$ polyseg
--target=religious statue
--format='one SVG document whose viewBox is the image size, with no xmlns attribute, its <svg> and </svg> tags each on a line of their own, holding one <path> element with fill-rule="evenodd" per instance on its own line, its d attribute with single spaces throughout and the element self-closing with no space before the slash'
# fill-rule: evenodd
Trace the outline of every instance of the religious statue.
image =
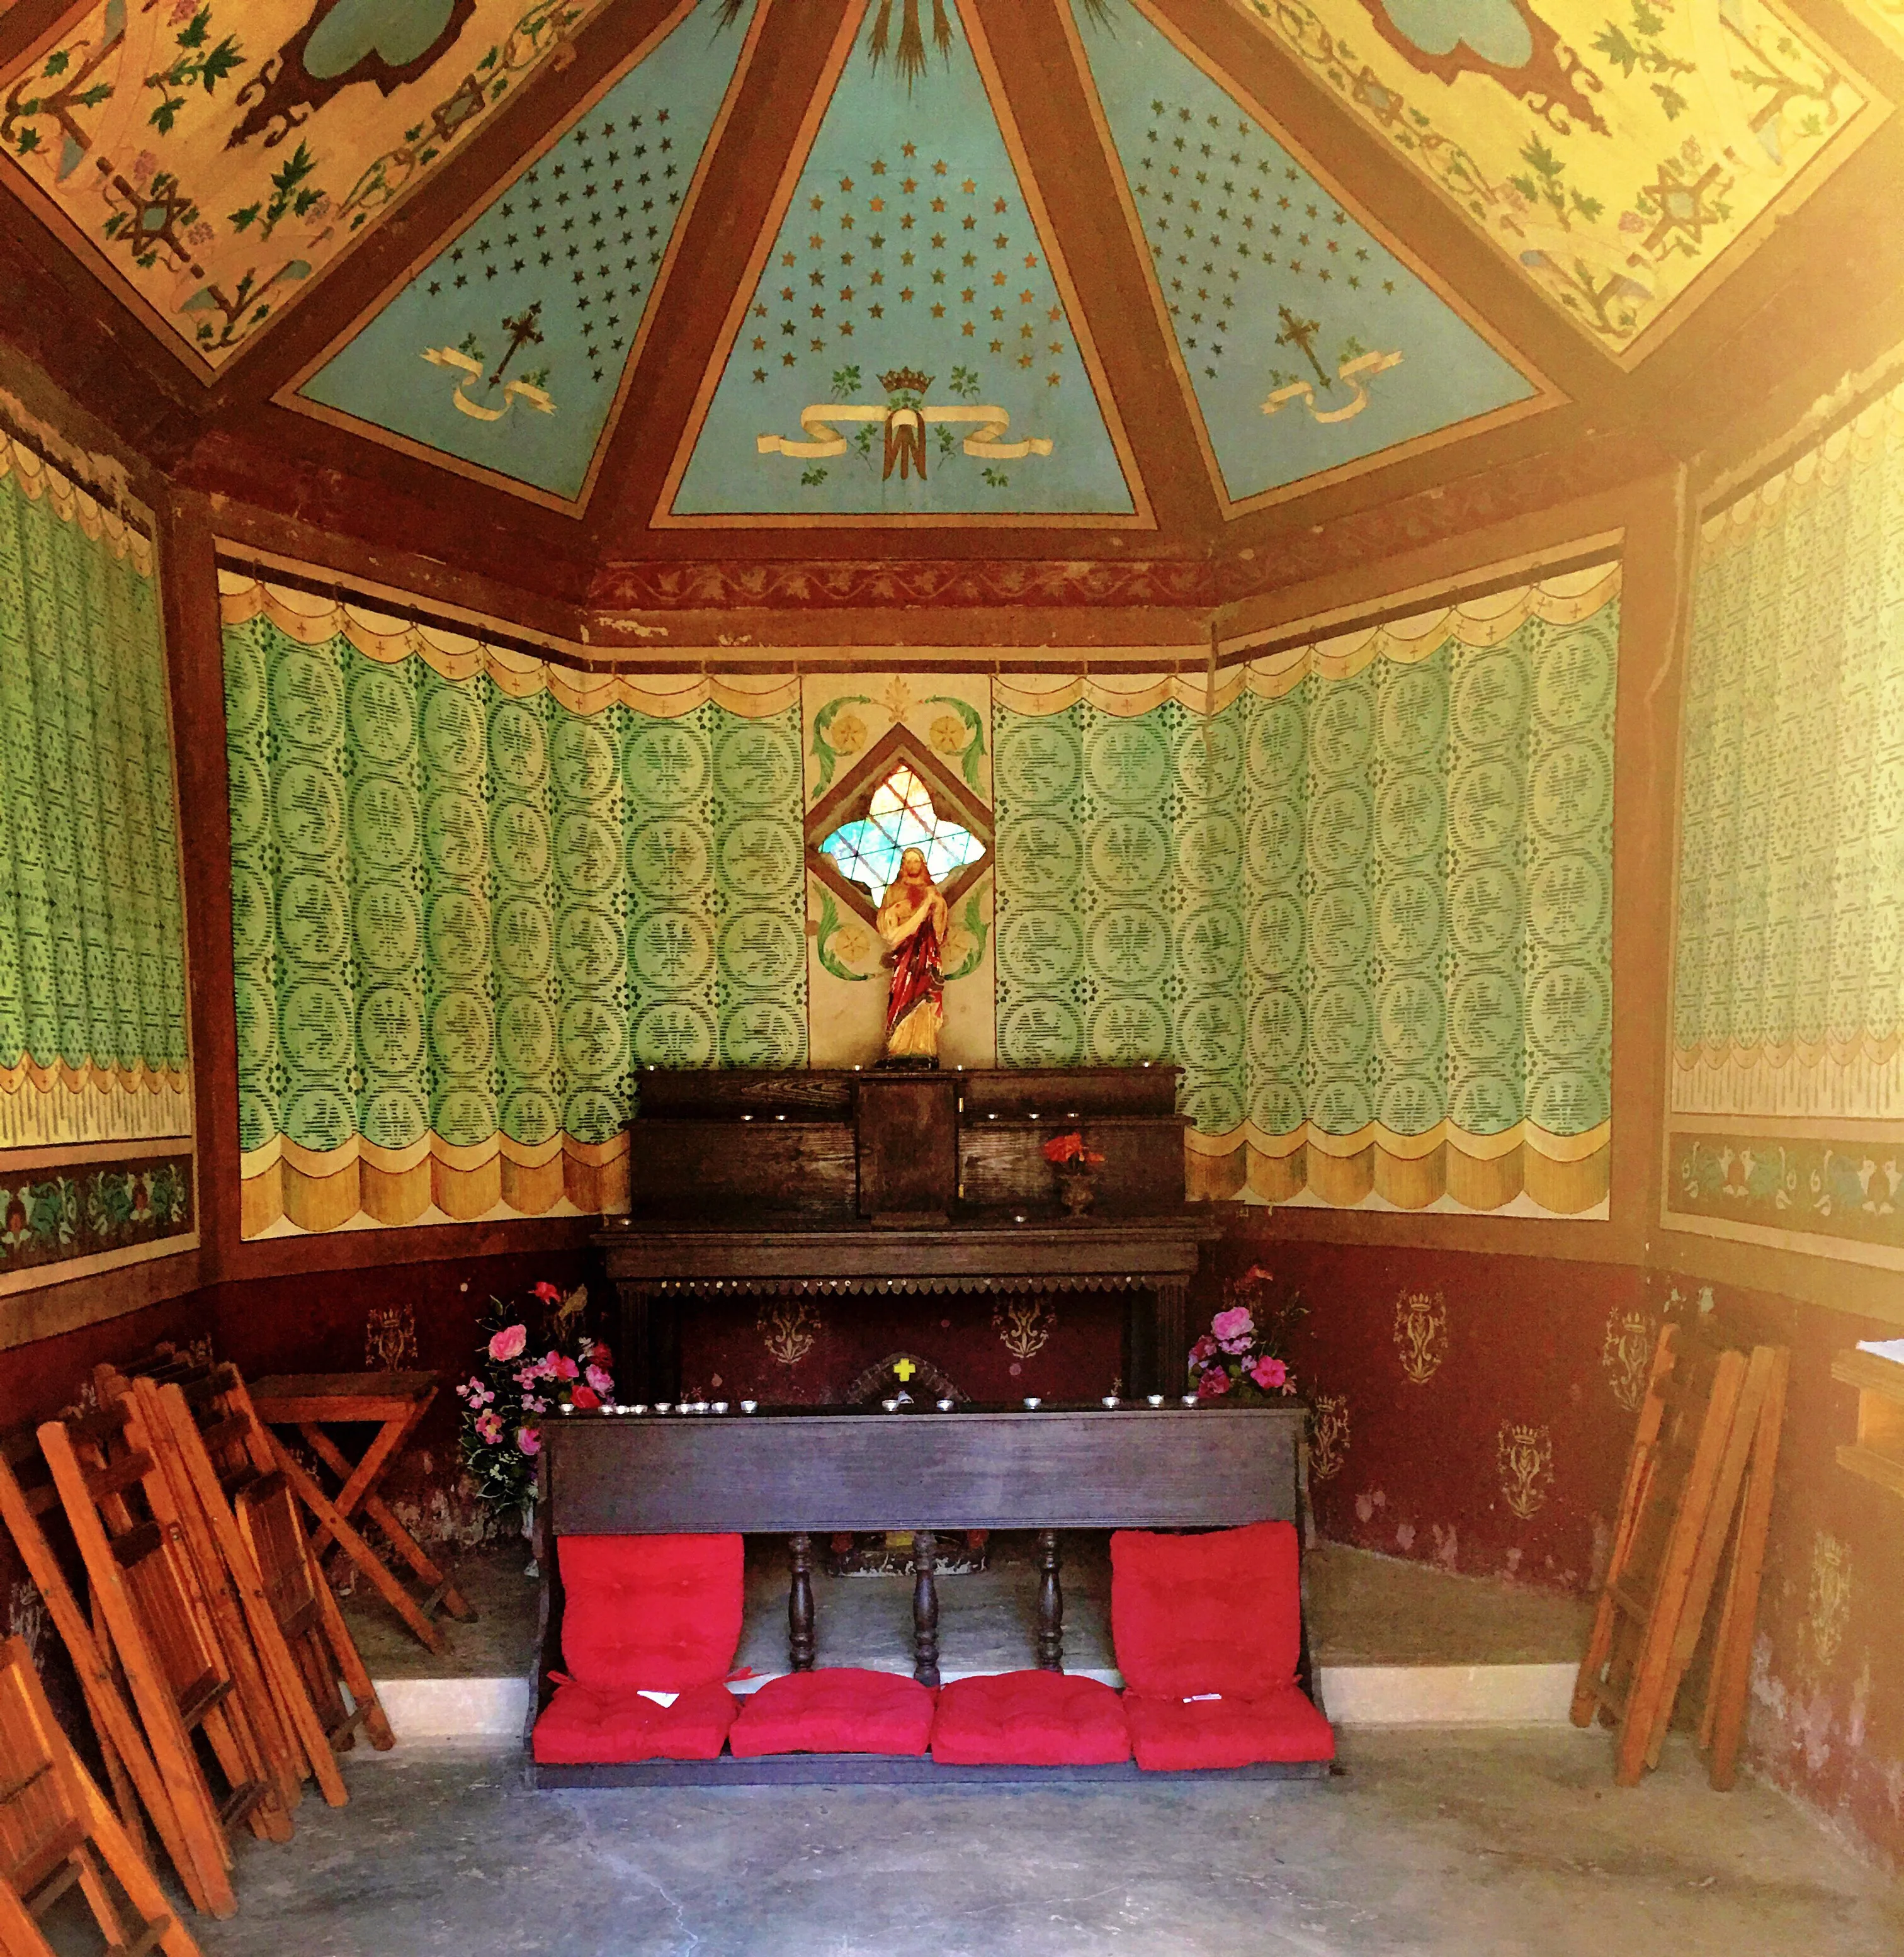
<svg viewBox="0 0 1904 1957">
<path fill-rule="evenodd" d="M 884 963 L 892 970 L 885 1032 L 885 1065 L 936 1067 L 943 1016 L 944 983 L 940 950 L 947 927 L 947 905 L 933 882 L 922 851 L 914 846 L 904 850 L 896 878 L 888 888 L 877 915 L 877 926 L 888 948 Z"/>
</svg>

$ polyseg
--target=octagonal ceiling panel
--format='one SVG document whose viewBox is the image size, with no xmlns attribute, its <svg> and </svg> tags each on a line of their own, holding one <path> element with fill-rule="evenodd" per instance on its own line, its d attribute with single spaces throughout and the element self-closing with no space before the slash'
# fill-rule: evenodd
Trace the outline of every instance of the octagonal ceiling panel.
<svg viewBox="0 0 1904 1957">
<path fill-rule="evenodd" d="M 1080 47 L 1093 81 L 1100 121 L 1129 191 L 1124 204 L 1219 488 L 1232 510 L 1251 507 L 1367 463 L 1541 408 L 1551 397 L 1370 223 L 1231 81 L 1207 69 L 1151 0 L 1071 0 Z"/>
<path fill-rule="evenodd" d="M 1150 516 L 1096 353 L 973 9 L 954 0 L 932 0 L 928 46 L 922 0 L 849 5 L 827 72 L 729 318 L 659 502 L 656 524 L 899 522 L 1148 523 Z"/>
<path fill-rule="evenodd" d="M 316 276 L 441 163 L 504 97 L 522 87 L 606 0 L 106 0 L 78 8 L 0 83 L 0 156 L 115 289 L 160 327 L 162 336 L 207 377 L 308 288 Z"/>
<path fill-rule="evenodd" d="M 1393 147 L 1555 305 L 1623 365 L 1640 359 L 1749 250 L 1772 222 L 1839 166 L 1889 113 L 1890 105 L 1809 28 L 1766 0 L 1229 0 L 1266 37 Z"/>
<path fill-rule="evenodd" d="M 683 0 L 582 109 L 562 124 L 472 223 L 280 397 L 289 405 L 466 473 L 479 473 L 569 509 L 584 502 L 701 180 L 701 166 L 723 127 L 770 1 Z"/>
</svg>

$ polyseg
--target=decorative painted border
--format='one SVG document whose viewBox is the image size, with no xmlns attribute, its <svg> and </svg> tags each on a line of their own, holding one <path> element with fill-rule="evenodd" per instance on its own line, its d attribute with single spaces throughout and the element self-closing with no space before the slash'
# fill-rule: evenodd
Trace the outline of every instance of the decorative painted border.
<svg viewBox="0 0 1904 1957">
<path fill-rule="evenodd" d="M 0 1295 L 195 1247 L 199 1241 L 194 1152 L 189 1146 L 182 1149 L 100 1160 L 93 1152 L 41 1159 L 48 1152 L 0 1159 Z"/>
</svg>

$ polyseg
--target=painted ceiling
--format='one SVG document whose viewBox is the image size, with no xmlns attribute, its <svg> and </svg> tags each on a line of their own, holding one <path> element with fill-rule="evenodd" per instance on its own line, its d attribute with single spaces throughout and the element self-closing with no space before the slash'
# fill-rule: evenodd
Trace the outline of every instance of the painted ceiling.
<svg viewBox="0 0 1904 1957">
<path fill-rule="evenodd" d="M 669 508 L 673 518 L 1057 516 L 1131 517 L 1137 509 L 1099 388 L 1099 366 L 1006 106 L 984 71 L 992 66 L 969 5 L 944 0 L 934 11 L 934 47 L 900 83 L 891 72 L 904 43 L 883 52 L 892 7 L 862 7 L 859 36 L 843 49 L 824 118 L 754 255 L 755 272 L 730 319 Z"/>
<path fill-rule="evenodd" d="M 1239 504 L 1387 450 L 1537 401 L 1538 387 L 1372 230 L 1351 215 L 1341 190 L 1311 169 L 1260 110 L 1247 107 L 1233 87 L 1206 71 L 1162 15 L 1131 0 L 1071 0 L 1100 104 L 1129 191 L 1129 209 L 1203 428 L 1230 501 Z"/>
<path fill-rule="evenodd" d="M 1319 514 L 1466 477 L 1616 428 L 1644 433 L 1695 383 L 1720 400 L 1756 305 L 1830 276 L 1903 159 L 1904 0 L 82 0 L 0 8 L 0 271 L 17 296 L 50 267 L 88 341 L 74 368 L 162 406 L 177 459 L 249 452 L 302 509 L 305 483 L 400 483 L 400 498 L 489 538 L 574 536 L 575 586 L 597 591 L 631 564 L 852 552 L 825 533 L 938 529 L 932 547 L 876 545 L 864 561 L 982 555 L 960 531 L 1045 532 L 1050 564 L 1118 567 L 1137 593 L 1213 561 L 1221 539 L 1274 536 L 1282 505 L 1311 495 Z"/>
<path fill-rule="evenodd" d="M 1638 354 L 1696 298 L 1719 265 L 1774 210 L 1789 207 L 1876 126 L 1887 106 L 1814 33 L 1768 0 L 1229 0 L 1457 207 L 1546 298 L 1621 359 Z"/>
<path fill-rule="evenodd" d="M 754 0 L 687 0 L 600 97 L 572 116 L 465 230 L 413 277 L 302 384 L 299 401 L 438 457 L 498 475 L 570 504 L 580 498 L 627 371 L 632 367 L 710 134 L 724 115 L 748 36 Z"/>
<path fill-rule="evenodd" d="M 52 205 L 116 286 L 207 367 L 218 368 L 467 139 L 470 131 L 564 47 L 602 0 L 106 0 L 77 11 L 8 81 L 0 115 L 0 153 Z"/>
</svg>

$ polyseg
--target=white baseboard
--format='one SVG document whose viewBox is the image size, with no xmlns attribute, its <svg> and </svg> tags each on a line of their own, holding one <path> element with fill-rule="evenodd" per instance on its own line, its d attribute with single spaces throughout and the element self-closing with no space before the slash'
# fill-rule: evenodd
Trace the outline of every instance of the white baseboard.
<svg viewBox="0 0 1904 1957">
<path fill-rule="evenodd" d="M 1331 1721 L 1346 1727 L 1419 1725 L 1529 1725 L 1567 1724 L 1577 1669 L 1570 1664 L 1322 1667 L 1319 1682 Z M 528 1712 L 528 1680 L 520 1676 L 477 1678 L 401 1679 L 378 1682 L 378 1693 L 400 1744 L 416 1746 L 492 1746 L 519 1740 Z M 1123 1681 L 1115 1670 L 1086 1670 L 1077 1674 L 1118 1687 Z M 732 1689 L 745 1694 L 768 1681 L 764 1677 L 736 1682 Z M 969 1674 L 948 1669 L 943 1675 L 947 1684 Z"/>
</svg>

